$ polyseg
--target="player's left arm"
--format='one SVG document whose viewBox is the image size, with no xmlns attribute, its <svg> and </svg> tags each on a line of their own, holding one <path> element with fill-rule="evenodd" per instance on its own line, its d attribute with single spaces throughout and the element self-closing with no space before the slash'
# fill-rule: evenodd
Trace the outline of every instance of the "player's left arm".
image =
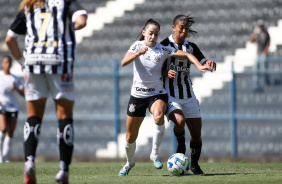
<svg viewBox="0 0 282 184">
<path fill-rule="evenodd" d="M 72 21 L 74 24 L 74 28 L 75 30 L 79 30 L 83 28 L 87 25 L 87 14 L 86 10 L 82 8 L 82 7 L 77 0 L 72 0 L 70 4 L 69 10 L 69 14 L 71 17 Z"/>
<path fill-rule="evenodd" d="M 193 55 L 189 53 L 185 52 L 181 50 L 176 50 L 176 52 L 174 52 L 173 57 L 181 58 L 186 59 L 187 59 L 194 64 L 195 64 L 199 71 L 200 70 L 201 72 L 205 72 L 205 70 L 211 70 L 211 68 L 210 67 L 206 65 L 202 65 L 197 58 Z"/>
<path fill-rule="evenodd" d="M 209 71 L 216 71 L 216 64 L 215 62 L 211 60 L 207 60 L 204 55 L 195 43 L 189 42 L 189 43 L 193 49 L 193 55 L 199 60 L 201 64 L 205 66 L 208 66 L 212 69 Z"/>
</svg>

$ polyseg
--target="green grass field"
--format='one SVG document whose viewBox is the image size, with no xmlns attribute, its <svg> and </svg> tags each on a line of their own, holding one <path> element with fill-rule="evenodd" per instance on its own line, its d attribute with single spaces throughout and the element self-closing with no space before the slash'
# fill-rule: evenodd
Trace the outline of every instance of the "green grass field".
<svg viewBox="0 0 282 184">
<path fill-rule="evenodd" d="M 134 168 L 130 171 L 130 175 L 125 177 L 119 177 L 118 173 L 124 163 L 120 162 L 75 162 L 71 164 L 70 177 L 70 184 L 83 184 L 102 183 L 106 184 L 121 183 L 163 183 L 168 184 L 189 183 L 193 184 L 197 183 L 220 184 L 233 183 L 244 184 L 277 183 L 282 184 L 282 163 L 202 163 L 200 165 L 206 174 L 201 176 L 192 175 L 190 170 L 188 175 L 180 177 L 170 175 L 165 164 L 163 169 L 159 170 L 155 169 L 152 163 L 146 162 L 137 162 Z M 0 184 L 18 184 L 23 183 L 23 170 L 24 162 L 12 162 L 7 164 L 0 164 Z M 50 184 L 54 183 L 54 177 L 58 170 L 59 164 L 58 162 L 37 162 L 36 164 L 38 184 Z"/>
</svg>

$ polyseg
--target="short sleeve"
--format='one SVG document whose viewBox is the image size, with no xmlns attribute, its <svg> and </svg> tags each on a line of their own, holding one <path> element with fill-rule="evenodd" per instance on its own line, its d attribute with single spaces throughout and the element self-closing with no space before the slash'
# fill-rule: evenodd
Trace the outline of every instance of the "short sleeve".
<svg viewBox="0 0 282 184">
<path fill-rule="evenodd" d="M 71 18 L 73 23 L 74 21 L 75 23 L 76 18 L 80 16 L 80 15 L 84 15 L 87 16 L 87 12 L 86 11 L 80 4 L 77 0 L 71 0 L 69 6 L 69 15 Z"/>
<path fill-rule="evenodd" d="M 189 44 L 191 45 L 193 49 L 193 53 L 192 53 L 200 62 L 202 65 L 206 60 L 207 62 L 207 60 L 203 54 L 197 46 L 196 44 L 190 42 Z"/>
<path fill-rule="evenodd" d="M 26 22 L 26 18 L 24 12 L 22 11 L 23 12 L 19 12 L 16 17 L 12 24 L 11 23 L 10 29 L 8 33 L 8 35 L 13 36 L 11 37 L 15 37 L 16 36 L 11 33 L 13 33 L 21 35 L 25 35 L 27 31 Z"/>
<path fill-rule="evenodd" d="M 138 53 L 139 49 L 140 50 L 141 45 L 138 41 L 133 44 L 131 46 L 128 51 L 128 52 L 137 53 Z"/>
<path fill-rule="evenodd" d="M 167 58 L 171 56 L 175 53 L 176 49 L 170 46 L 163 46 L 162 44 L 162 48 L 160 49 L 162 49 L 165 56 Z"/>
</svg>

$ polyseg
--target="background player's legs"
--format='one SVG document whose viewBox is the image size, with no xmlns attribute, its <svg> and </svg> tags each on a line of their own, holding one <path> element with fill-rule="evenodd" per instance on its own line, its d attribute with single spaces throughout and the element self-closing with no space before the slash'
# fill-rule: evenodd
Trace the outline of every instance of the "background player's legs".
<svg viewBox="0 0 282 184">
<path fill-rule="evenodd" d="M 58 99 L 60 100 L 55 100 L 56 107 L 58 120 L 59 120 L 59 132 L 58 139 L 60 155 L 60 169 L 65 172 L 68 172 L 70 163 L 71 163 L 72 155 L 74 146 L 73 145 L 74 140 L 73 119 L 73 111 L 74 101 L 72 101 L 65 99 Z"/>
<path fill-rule="evenodd" d="M 3 144 L 6 134 L 6 118 L 4 114 L 0 114 L 0 163 L 2 163 L 2 158 Z"/>
<path fill-rule="evenodd" d="M 13 138 L 13 134 L 16 127 L 17 119 L 18 118 L 9 118 L 11 117 L 5 119 L 7 120 L 6 136 L 3 143 L 3 153 L 2 151 L 3 162 L 9 162 L 8 158 L 9 156 L 10 148 L 12 143 L 11 139 Z"/>
<path fill-rule="evenodd" d="M 25 157 L 25 161 L 30 160 L 34 161 L 35 157 L 38 140 L 40 133 L 40 129 L 43 116 L 47 99 L 46 98 L 42 98 L 42 99 L 32 101 L 28 101 L 26 102 L 27 108 L 27 120 L 25 124 L 24 131 L 24 141 Z"/>
<path fill-rule="evenodd" d="M 190 144 L 191 154 L 191 170 L 192 170 L 194 174 L 203 174 L 203 172 L 200 168 L 198 164 L 199 159 L 201 154 L 202 144 L 201 133 L 202 123 L 201 118 L 187 118 L 186 121 L 186 123 L 190 132 L 191 138 Z"/>
<path fill-rule="evenodd" d="M 35 160 L 37 146 L 40 133 L 41 124 L 45 108 L 47 98 L 40 98 L 42 99 L 31 101 L 26 101 L 27 109 L 27 121 L 25 122 L 24 129 L 24 149 L 25 161 L 24 177 L 25 183 L 36 183 L 35 168 L 34 160 Z"/>
</svg>

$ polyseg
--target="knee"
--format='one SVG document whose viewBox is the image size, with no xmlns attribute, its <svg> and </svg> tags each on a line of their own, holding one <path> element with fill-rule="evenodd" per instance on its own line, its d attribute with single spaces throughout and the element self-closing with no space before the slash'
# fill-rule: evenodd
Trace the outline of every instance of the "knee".
<svg viewBox="0 0 282 184">
<path fill-rule="evenodd" d="M 163 125 L 164 123 L 164 113 L 162 112 L 158 112 L 154 114 L 153 113 L 155 124 L 158 125 Z"/>
<path fill-rule="evenodd" d="M 175 129 L 182 130 L 181 132 L 184 130 L 185 126 L 185 118 L 181 116 L 182 117 L 177 117 L 176 120 L 176 122 L 174 122 L 175 126 Z"/>
<path fill-rule="evenodd" d="M 126 136 L 126 141 L 131 144 L 135 142 L 137 137 L 137 135 L 133 135 L 132 133 L 128 133 L 127 131 Z"/>
</svg>

